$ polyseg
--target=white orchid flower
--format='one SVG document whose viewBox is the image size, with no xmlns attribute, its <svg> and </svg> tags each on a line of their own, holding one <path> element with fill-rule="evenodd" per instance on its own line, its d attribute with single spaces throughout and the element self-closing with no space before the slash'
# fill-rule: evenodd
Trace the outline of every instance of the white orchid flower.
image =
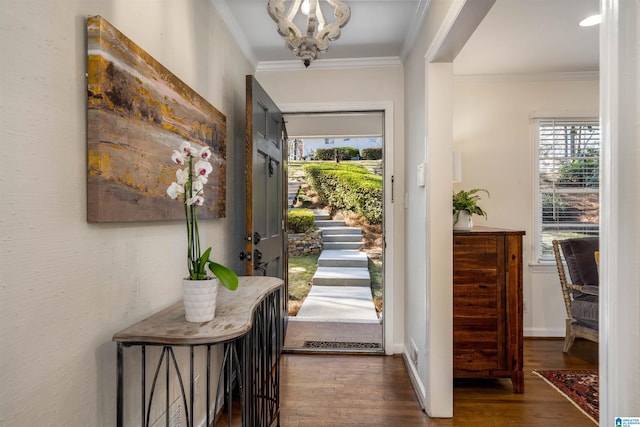
<svg viewBox="0 0 640 427">
<path fill-rule="evenodd" d="M 197 194 L 202 191 L 204 187 L 204 183 L 200 180 L 199 179 L 195 179 L 193 182 L 192 187 L 194 192 L 198 193 Z"/>
<path fill-rule="evenodd" d="M 208 161 L 211 157 L 212 154 L 209 146 L 206 146 L 200 150 L 199 155 L 200 158 Z"/>
<path fill-rule="evenodd" d="M 195 175 L 199 176 L 203 176 L 206 178 L 211 173 L 213 169 L 210 163 L 206 161 L 202 160 L 201 160 L 196 163 L 194 167 L 195 173 Z"/>
<path fill-rule="evenodd" d="M 186 203 L 191 206 L 191 205 L 202 206 L 204 203 L 204 198 L 201 192 L 193 197 L 189 198 Z"/>
<path fill-rule="evenodd" d="M 181 144 L 180 149 L 180 150 L 186 157 L 190 157 L 194 156 L 197 152 L 191 145 L 189 142 L 186 141 Z"/>
<path fill-rule="evenodd" d="M 178 151 L 179 150 L 174 150 L 172 154 L 171 158 L 173 162 L 179 165 L 184 165 L 185 159 L 185 157 L 182 152 Z"/>
<path fill-rule="evenodd" d="M 177 183 L 184 186 L 188 181 L 189 177 L 189 172 L 188 168 L 184 168 L 186 169 L 178 169 L 176 172 Z"/>
<path fill-rule="evenodd" d="M 202 182 L 200 183 L 204 185 L 208 182 L 208 178 L 202 175 L 198 175 L 194 180 L 194 184 L 197 181 Z"/>
<path fill-rule="evenodd" d="M 184 187 L 176 182 L 174 182 L 167 188 L 167 193 L 172 199 L 176 199 L 179 195 L 184 193 Z"/>
</svg>

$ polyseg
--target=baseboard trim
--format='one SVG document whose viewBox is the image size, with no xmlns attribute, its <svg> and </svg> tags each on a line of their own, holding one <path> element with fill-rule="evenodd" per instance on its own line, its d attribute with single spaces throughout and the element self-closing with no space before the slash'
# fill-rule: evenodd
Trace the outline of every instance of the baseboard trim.
<svg viewBox="0 0 640 427">
<path fill-rule="evenodd" d="M 402 353 L 410 380 L 419 403 L 424 412 L 426 400 L 426 391 L 423 384 L 421 382 L 417 371 L 415 366 L 411 360 L 407 349 L 406 347 Z"/>
<path fill-rule="evenodd" d="M 538 337 L 547 338 L 556 337 L 560 337 L 564 338 L 565 334 L 565 330 L 563 326 L 562 328 L 524 328 L 524 337 Z"/>
</svg>

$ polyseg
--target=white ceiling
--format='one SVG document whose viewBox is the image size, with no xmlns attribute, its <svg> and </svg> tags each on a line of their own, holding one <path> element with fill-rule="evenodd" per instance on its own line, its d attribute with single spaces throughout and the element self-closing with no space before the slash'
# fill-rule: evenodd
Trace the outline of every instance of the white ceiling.
<svg viewBox="0 0 640 427">
<path fill-rule="evenodd" d="M 573 72 L 588 72 L 597 71 L 599 67 L 599 26 L 584 28 L 578 26 L 578 22 L 588 16 L 599 13 L 599 0 L 496 0 L 494 5 L 455 59 L 454 68 L 456 74 L 521 74 Z"/>
<path fill-rule="evenodd" d="M 400 56 L 405 40 L 413 28 L 417 28 L 420 23 L 421 11 L 429 0 L 350 0 L 345 1 L 351 8 L 351 19 L 342 30 L 341 36 L 338 40 L 331 42 L 329 49 L 323 57 L 327 59 L 341 59 Z M 276 24 L 267 13 L 267 0 L 211 0 L 236 37 L 245 39 L 257 61 L 282 61 L 295 59 L 292 53 L 285 47 L 283 39 L 277 34 Z M 324 13 L 328 22 L 333 22 L 332 14 Z"/>
<path fill-rule="evenodd" d="M 362 137 L 383 137 L 384 117 L 383 112 L 373 112 L 357 112 L 317 113 L 285 114 L 287 133 L 290 138 L 340 138 L 349 137 L 353 138 Z"/>
<path fill-rule="evenodd" d="M 599 0 L 497 0 L 453 63 L 456 74 L 487 74 L 582 72 L 598 71 L 598 27 L 582 28 L 576 24 L 583 18 L 599 11 Z M 424 17 L 425 10 L 430 3 L 445 0 L 346 0 L 352 10 L 350 22 L 343 28 L 340 39 L 333 41 L 323 59 L 350 59 L 399 57 L 401 61 Z M 211 0 L 243 49 L 257 64 L 295 59 L 276 31 L 276 25 L 267 12 L 267 0 Z"/>
</svg>

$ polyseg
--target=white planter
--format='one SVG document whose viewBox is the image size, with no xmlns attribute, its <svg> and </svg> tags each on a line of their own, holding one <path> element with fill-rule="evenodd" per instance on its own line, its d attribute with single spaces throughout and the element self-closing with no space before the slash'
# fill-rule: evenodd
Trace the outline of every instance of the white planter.
<svg viewBox="0 0 640 427">
<path fill-rule="evenodd" d="M 219 279 L 215 278 L 211 278 L 206 280 L 195 280 L 183 279 L 183 299 L 185 310 L 185 316 L 187 321 L 192 322 L 207 322 L 213 319 L 215 315 Z"/>
<path fill-rule="evenodd" d="M 456 215 L 454 212 L 453 217 L 453 223 L 454 221 L 453 229 L 460 231 L 470 231 L 473 227 L 472 215 L 470 215 L 465 211 L 460 211 L 457 223 L 455 223 Z"/>
</svg>

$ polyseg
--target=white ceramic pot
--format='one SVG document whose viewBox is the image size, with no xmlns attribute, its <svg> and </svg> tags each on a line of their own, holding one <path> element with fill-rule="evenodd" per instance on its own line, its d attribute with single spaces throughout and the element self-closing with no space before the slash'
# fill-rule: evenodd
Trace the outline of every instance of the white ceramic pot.
<svg viewBox="0 0 640 427">
<path fill-rule="evenodd" d="M 183 299 L 185 310 L 185 316 L 187 321 L 192 322 L 207 322 L 213 319 L 215 315 L 216 304 L 219 280 L 216 277 L 204 280 L 197 280 L 183 279 Z"/>
<path fill-rule="evenodd" d="M 470 215 L 465 211 L 460 211 L 457 223 L 455 223 L 456 215 L 457 214 L 453 214 L 453 219 L 454 223 L 453 228 L 454 230 L 463 231 L 470 231 L 473 227 L 472 215 Z"/>
</svg>

